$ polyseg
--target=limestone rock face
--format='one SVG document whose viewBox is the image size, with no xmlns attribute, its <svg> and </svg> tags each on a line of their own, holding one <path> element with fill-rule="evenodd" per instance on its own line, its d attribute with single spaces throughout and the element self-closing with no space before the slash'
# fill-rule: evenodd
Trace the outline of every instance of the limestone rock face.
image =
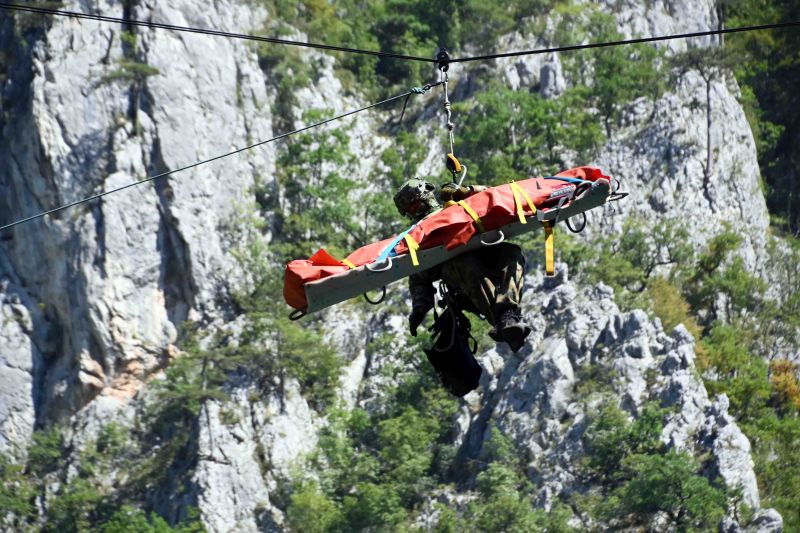
<svg viewBox="0 0 800 533">
<path fill-rule="evenodd" d="M 136 29 L 136 44 L 129 46 L 117 26 L 59 18 L 32 45 L 32 50 L 5 86 L 3 107 L 7 117 L 0 146 L 0 173 L 4 192 L 2 214 L 3 223 L 218 155 L 273 135 L 265 78 L 252 48 L 240 41 Z M 225 161 L 192 169 L 12 229 L 0 251 L 43 311 L 43 319 L 61 332 L 58 346 L 53 349 L 39 389 L 41 414 L 50 418 L 70 415 L 98 395 L 132 396 L 131 384 L 162 364 L 180 321 L 223 313 L 226 292 L 237 283 L 236 265 L 230 253 L 235 237 L 231 229 L 237 208 L 251 201 L 246 194 L 256 176 L 270 172 L 273 150 L 268 146 Z M 185 25 L 216 27 L 246 31 L 265 13 L 228 1 L 209 9 L 188 1 L 126 10 L 121 4 L 93 1 L 92 9 L 111 16 L 128 16 Z M 155 69 L 138 90 L 124 72 L 132 61 Z M 11 47 L 14 37 L 6 20 L 2 38 Z M 83 10 L 87 5 L 67 2 L 64 9 Z"/>
<path fill-rule="evenodd" d="M 40 367 L 42 363 L 42 356 L 32 337 L 33 322 L 27 308 L 22 304 L 19 294 L 15 292 L 9 280 L 5 277 L 0 283 L 0 344 L 3 356 L 0 360 L 0 389 L 2 393 L 0 404 L 0 452 L 15 457 L 23 457 L 22 452 L 32 433 L 35 420 L 35 410 L 34 385 L 35 367 Z"/>
<path fill-rule="evenodd" d="M 538 488 L 540 504 L 547 509 L 555 498 L 584 490 L 580 468 L 587 411 L 592 405 L 592 400 L 575 391 L 575 386 L 588 379 L 590 365 L 596 365 L 594 371 L 608 377 L 612 395 L 619 398 L 624 409 L 635 419 L 646 401 L 671 409 L 661 437 L 668 447 L 697 455 L 708 454 L 708 476 L 721 477 L 727 486 L 741 491 L 744 503 L 757 510 L 760 503 L 749 442 L 728 413 L 728 399 L 723 395 L 710 400 L 694 364 L 693 339 L 681 325 L 668 335 L 657 319 L 651 320 L 643 311 L 621 312 L 613 302 L 611 291 L 603 286 L 577 288 L 566 281 L 554 289 L 539 276 L 528 277 L 526 285 L 535 288 L 524 297 L 527 316 L 543 316 L 525 347 L 515 355 L 501 352 L 506 362 L 498 367 L 491 352 L 483 357 L 483 365 L 492 375 L 482 388 L 480 401 L 472 400 L 483 408 L 470 419 L 466 433 L 468 457 L 481 457 L 482 447 L 489 437 L 489 421 L 514 438 L 526 453 L 532 480 Z M 572 296 L 569 305 L 553 305 L 565 292 Z M 564 330 L 572 332 L 567 343 L 564 339 Z"/>
</svg>

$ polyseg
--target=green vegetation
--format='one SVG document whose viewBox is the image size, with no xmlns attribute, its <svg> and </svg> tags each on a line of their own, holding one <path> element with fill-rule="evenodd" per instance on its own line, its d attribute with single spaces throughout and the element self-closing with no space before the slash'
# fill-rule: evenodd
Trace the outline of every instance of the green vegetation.
<svg viewBox="0 0 800 533">
<path fill-rule="evenodd" d="M 800 249 L 792 240 L 770 243 L 767 259 L 783 287 L 778 300 L 767 296 L 767 284 L 746 269 L 738 251 L 743 238 L 727 228 L 709 240 L 705 248 L 694 253 L 683 245 L 686 241 L 674 223 L 667 222 L 649 232 L 632 220 L 621 238 L 604 239 L 589 248 L 568 240 L 562 251 L 575 275 L 588 282 L 602 281 L 615 288 L 618 303 L 625 307 L 644 307 L 660 318 L 667 330 L 682 322 L 699 342 L 697 346 L 698 366 L 710 394 L 726 393 L 730 400 L 730 410 L 753 445 L 757 472 L 764 506 L 774 506 L 783 514 L 787 531 L 800 527 L 800 517 L 795 511 L 800 500 L 800 486 L 796 481 L 800 472 L 800 387 L 796 365 L 788 361 L 774 358 L 777 338 L 796 346 L 800 313 L 798 308 Z M 601 454 L 597 467 L 609 464 L 625 467 L 623 446 L 614 439 L 606 446 L 602 438 L 595 438 L 596 451 L 610 450 L 609 454 Z M 631 468 L 652 471 L 654 476 L 667 467 L 676 468 L 675 457 L 629 464 Z M 631 502 L 646 488 L 632 485 L 629 493 L 616 489 L 621 502 Z M 601 412 L 598 424 L 605 421 L 613 427 L 621 421 Z M 713 501 L 717 498 L 705 487 L 694 487 Z M 632 514 L 643 512 L 644 507 L 625 507 Z"/>
<path fill-rule="evenodd" d="M 63 437 L 56 427 L 34 433 L 26 464 L 16 464 L 4 456 L 0 456 L 0 508 L 3 512 L 0 518 L 0 527 L 9 531 L 62 531 L 66 533 L 93 531 L 108 533 L 200 533 L 205 531 L 195 511 L 189 510 L 186 519 L 172 527 L 159 515 L 133 506 L 133 502 L 126 502 L 132 495 L 125 490 L 106 485 L 101 479 L 121 467 L 134 472 L 136 464 L 125 462 L 130 459 L 130 447 L 137 445 L 130 441 L 124 428 L 112 423 L 102 429 L 97 440 L 89 443 L 80 454 L 78 471 L 67 478 L 67 466 L 64 462 Z M 44 505 L 44 513 L 40 514 L 39 505 Z"/>
<path fill-rule="evenodd" d="M 436 377 L 428 367 L 423 372 L 409 378 L 395 390 L 385 414 L 371 414 L 359 409 L 349 412 L 336 411 L 321 439 L 319 453 L 310 459 L 315 478 L 297 480 L 292 488 L 287 514 L 292 531 L 410 530 L 415 517 L 436 493 L 445 490 L 447 481 L 455 473 L 450 470 L 454 456 L 452 446 L 447 443 L 457 405 L 436 383 Z M 451 508 L 440 506 L 435 531 L 573 531 L 566 525 L 572 513 L 563 505 L 558 505 L 549 513 L 532 509 L 533 488 L 524 475 L 524 465 L 514 445 L 495 427 L 485 448 L 489 451 L 477 476 L 476 499 L 460 514 Z"/>
<path fill-rule="evenodd" d="M 589 156 L 599 145 L 602 137 L 598 121 L 579 104 L 583 92 L 577 90 L 569 92 L 558 99 L 546 99 L 538 95 L 497 86 L 481 92 L 472 100 L 455 106 L 455 111 L 464 118 L 463 131 L 460 135 L 460 150 L 470 155 L 463 160 L 477 176 L 481 176 L 482 182 L 493 185 L 537 174 L 549 174 L 565 168 L 565 151 L 576 152 L 580 158 Z"/>
<path fill-rule="evenodd" d="M 613 400 L 602 405 L 594 414 L 584 435 L 587 456 L 584 466 L 587 473 L 602 481 L 602 499 L 590 506 L 590 513 L 616 528 L 645 527 L 660 513 L 664 513 L 670 525 L 681 531 L 714 531 L 727 508 L 726 490 L 716 486 L 699 473 L 702 466 L 686 452 L 666 451 L 659 439 L 662 429 L 663 410 L 651 403 L 644 406 L 638 418 L 631 423 L 626 413 L 620 410 Z"/>
<path fill-rule="evenodd" d="M 457 1 L 451 0 L 346 0 L 333 3 L 322 0 L 257 0 L 268 8 L 280 22 L 267 30 L 280 35 L 289 29 L 282 23 L 289 24 L 309 35 L 310 41 L 424 57 L 434 57 L 440 46 L 459 51 L 468 47 L 487 52 L 492 51 L 498 36 L 522 28 L 530 17 L 545 16 L 557 2 L 553 0 L 504 0 L 490 4 L 476 0 Z M 358 82 L 359 89 L 373 94 L 428 81 L 431 77 L 429 65 L 421 62 L 395 60 L 345 54 L 338 57 L 339 69 L 351 86 Z"/>
<path fill-rule="evenodd" d="M 728 37 L 724 42 L 726 52 L 736 58 L 735 75 L 742 87 L 743 100 L 756 140 L 761 171 L 766 183 L 766 197 L 775 226 L 800 237 L 800 181 L 798 174 L 800 163 L 800 93 L 794 88 L 800 76 L 800 58 L 796 52 L 800 47 L 800 34 L 792 28 L 761 32 L 750 32 Z M 796 0 L 780 0 L 766 3 L 755 0 L 721 1 L 723 23 L 731 27 L 797 20 L 800 13 L 800 2 Z"/>
</svg>

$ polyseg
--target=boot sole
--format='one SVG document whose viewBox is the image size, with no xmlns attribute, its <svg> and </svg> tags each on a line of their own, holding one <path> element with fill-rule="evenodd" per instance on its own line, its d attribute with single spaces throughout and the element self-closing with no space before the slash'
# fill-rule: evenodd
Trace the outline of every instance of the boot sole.
<svg viewBox="0 0 800 533">
<path fill-rule="evenodd" d="M 524 341 L 531 331 L 530 327 L 520 324 L 516 324 L 503 329 L 502 334 L 505 341 L 515 354 L 524 345 Z"/>
</svg>

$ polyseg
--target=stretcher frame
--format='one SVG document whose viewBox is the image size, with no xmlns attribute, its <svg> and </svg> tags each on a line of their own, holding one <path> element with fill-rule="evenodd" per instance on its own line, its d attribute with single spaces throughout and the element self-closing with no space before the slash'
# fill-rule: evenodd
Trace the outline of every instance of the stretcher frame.
<svg viewBox="0 0 800 533">
<path fill-rule="evenodd" d="M 555 224 L 605 204 L 611 195 L 611 187 L 608 180 L 598 179 L 583 194 L 562 206 L 540 209 L 534 215 L 526 215 L 526 224 L 517 220 L 500 228 L 475 235 L 464 245 L 448 250 L 442 245 L 416 252 L 420 266 L 413 266 L 410 254 L 399 254 L 379 264 L 373 263 L 327 277 L 304 285 L 305 292 L 308 304 L 307 308 L 297 312 L 296 318 L 312 313 L 380 288 L 419 272 L 432 268 L 461 254 L 487 246 L 495 245 L 526 232 L 542 228 L 545 221 Z"/>
</svg>

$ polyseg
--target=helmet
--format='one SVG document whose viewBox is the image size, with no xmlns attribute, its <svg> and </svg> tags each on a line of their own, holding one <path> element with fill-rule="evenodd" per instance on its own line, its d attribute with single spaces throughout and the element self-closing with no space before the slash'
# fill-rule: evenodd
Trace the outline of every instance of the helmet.
<svg viewBox="0 0 800 533">
<path fill-rule="evenodd" d="M 411 179 L 406 182 L 394 196 L 394 202 L 397 208 L 400 213 L 415 220 L 419 220 L 432 213 L 437 210 L 443 208 L 436 193 L 436 187 L 432 184 L 423 180 L 417 179 Z"/>
</svg>

